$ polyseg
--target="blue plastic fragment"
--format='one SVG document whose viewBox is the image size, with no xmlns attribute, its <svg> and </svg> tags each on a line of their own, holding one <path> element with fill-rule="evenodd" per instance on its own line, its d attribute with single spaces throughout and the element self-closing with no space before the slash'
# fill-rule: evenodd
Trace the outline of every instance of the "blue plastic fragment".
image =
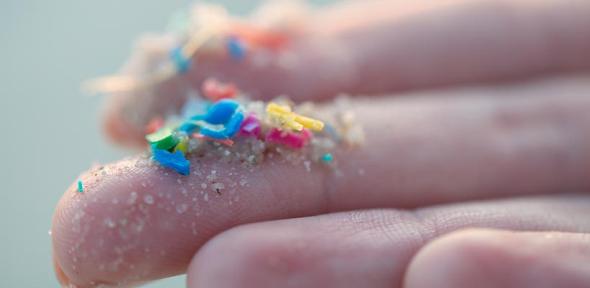
<svg viewBox="0 0 590 288">
<path fill-rule="evenodd" d="M 157 149 L 153 149 L 153 159 L 158 162 L 165 167 L 170 168 L 181 174 L 186 175 L 190 175 L 190 162 L 186 159 L 181 151 L 177 151 L 173 153 L 165 150 Z"/>
<path fill-rule="evenodd" d="M 218 139 L 222 140 L 223 139 L 227 139 L 233 137 L 239 130 L 240 126 L 244 119 L 244 114 L 240 111 L 238 111 L 232 115 L 232 116 L 222 129 L 214 129 L 207 127 L 202 127 L 199 133 L 210 138 Z"/>
<path fill-rule="evenodd" d="M 225 125 L 225 134 L 226 134 L 228 138 L 233 136 L 238 132 L 242 122 L 243 122 L 244 118 L 245 118 L 243 113 L 241 111 L 237 111 L 233 116 Z"/>
<path fill-rule="evenodd" d="M 341 143 L 341 138 L 340 136 L 334 127 L 328 123 L 326 123 L 324 129 L 327 134 L 334 140 L 339 143 L 340 141 Z"/>
<path fill-rule="evenodd" d="M 201 120 L 205 121 L 210 124 L 217 125 L 227 123 L 231 118 L 239 106 L 239 103 L 233 100 L 228 99 L 224 99 L 215 103 L 210 107 L 205 115 L 198 115 L 191 118 L 191 119 L 196 120 Z"/>
<path fill-rule="evenodd" d="M 181 124 L 181 126 L 177 130 L 185 133 L 188 135 L 192 134 L 194 130 L 196 130 L 198 127 L 199 126 L 195 123 L 191 121 L 186 121 Z"/>
<path fill-rule="evenodd" d="M 244 44 L 239 38 L 235 37 L 231 37 L 227 40 L 226 47 L 228 52 L 231 58 L 235 60 L 241 60 L 245 58 L 246 54 L 246 48 Z"/>
<path fill-rule="evenodd" d="M 244 119 L 244 115 L 242 111 L 240 111 L 240 104 L 234 100 L 228 99 L 222 99 L 210 106 L 206 114 L 194 116 L 190 120 L 197 121 L 203 121 L 206 123 L 200 127 L 200 134 L 215 139 L 227 139 L 233 137 L 239 130 L 240 126 Z M 189 134 L 199 126 L 193 122 L 188 121 L 183 123 L 179 129 Z M 210 127 L 216 125 L 221 125 L 224 127 Z"/>
<path fill-rule="evenodd" d="M 200 131 L 199 133 L 210 138 L 217 139 L 227 139 L 227 138 L 223 132 L 223 128 L 222 130 L 219 130 L 211 129 L 207 127 L 203 127 Z"/>
<path fill-rule="evenodd" d="M 189 69 L 191 65 L 191 61 L 183 55 L 182 46 L 181 48 L 180 46 L 175 48 L 170 51 L 170 58 L 174 64 L 178 73 L 182 74 L 187 72 Z"/>
</svg>

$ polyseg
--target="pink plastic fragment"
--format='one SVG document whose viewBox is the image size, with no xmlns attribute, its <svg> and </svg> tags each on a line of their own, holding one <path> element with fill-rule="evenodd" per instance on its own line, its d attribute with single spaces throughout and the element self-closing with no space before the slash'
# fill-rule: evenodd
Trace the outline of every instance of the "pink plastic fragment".
<svg viewBox="0 0 590 288">
<path fill-rule="evenodd" d="M 260 121 L 252 114 L 250 114 L 242 123 L 240 129 L 240 134 L 247 136 L 251 136 L 258 137 L 260 134 L 261 127 L 260 126 Z"/>
<path fill-rule="evenodd" d="M 281 130 L 277 128 L 273 128 L 266 136 L 266 141 L 284 145 L 296 149 L 300 149 L 307 144 L 312 135 L 310 131 L 304 128 L 301 132 L 289 132 Z"/>
</svg>

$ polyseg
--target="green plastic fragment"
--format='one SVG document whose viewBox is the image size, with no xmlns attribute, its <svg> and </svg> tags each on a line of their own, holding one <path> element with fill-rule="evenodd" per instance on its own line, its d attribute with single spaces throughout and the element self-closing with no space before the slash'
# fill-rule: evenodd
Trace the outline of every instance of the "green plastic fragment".
<svg viewBox="0 0 590 288">
<path fill-rule="evenodd" d="M 178 139 L 174 135 L 172 129 L 168 128 L 163 128 L 159 130 L 146 136 L 146 138 L 151 145 L 156 148 L 164 150 L 168 150 L 174 147 L 178 143 Z"/>
<path fill-rule="evenodd" d="M 334 158 L 332 154 L 331 153 L 327 153 L 323 155 L 322 155 L 321 159 L 322 161 L 327 163 L 332 162 Z"/>
<path fill-rule="evenodd" d="M 84 186 L 82 180 L 78 180 L 77 185 L 77 190 L 79 193 L 83 193 L 84 191 Z"/>
</svg>

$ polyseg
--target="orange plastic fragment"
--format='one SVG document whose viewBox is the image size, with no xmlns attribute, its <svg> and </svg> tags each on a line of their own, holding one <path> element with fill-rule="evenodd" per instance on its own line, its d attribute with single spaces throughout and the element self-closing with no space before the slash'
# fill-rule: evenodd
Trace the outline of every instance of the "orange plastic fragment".
<svg viewBox="0 0 590 288">
<path fill-rule="evenodd" d="M 263 47 L 268 48 L 272 50 L 279 50 L 283 48 L 287 45 L 289 41 L 289 37 L 286 35 L 278 32 L 260 28 L 253 26 L 249 26 L 244 24 L 240 24 L 232 27 L 230 34 L 234 36 L 238 37 L 247 43 L 252 46 Z"/>
<path fill-rule="evenodd" d="M 208 137 L 198 133 L 195 133 L 191 135 L 193 138 L 205 141 L 210 141 L 220 143 L 230 147 L 233 146 L 234 142 L 233 140 L 229 139 L 216 139 Z"/>
</svg>

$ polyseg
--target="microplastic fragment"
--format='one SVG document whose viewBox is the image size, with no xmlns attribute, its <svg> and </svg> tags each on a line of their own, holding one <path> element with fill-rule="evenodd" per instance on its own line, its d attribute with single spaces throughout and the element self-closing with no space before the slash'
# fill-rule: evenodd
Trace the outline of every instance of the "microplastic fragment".
<svg viewBox="0 0 590 288">
<path fill-rule="evenodd" d="M 186 73 L 189 69 L 191 64 L 190 59 L 186 58 L 183 54 L 183 50 L 182 47 L 176 47 L 170 51 L 170 58 L 171 60 L 174 64 L 178 73 L 182 74 Z"/>
<path fill-rule="evenodd" d="M 79 193 L 83 193 L 84 191 L 84 185 L 82 181 L 83 180 L 78 180 L 77 183 L 77 190 Z"/>
<path fill-rule="evenodd" d="M 182 152 L 178 151 L 172 153 L 165 150 L 158 149 L 152 149 L 153 153 L 153 159 L 158 162 L 163 166 L 174 170 L 181 174 L 186 175 L 190 175 L 190 163 L 184 156 Z"/>
</svg>

